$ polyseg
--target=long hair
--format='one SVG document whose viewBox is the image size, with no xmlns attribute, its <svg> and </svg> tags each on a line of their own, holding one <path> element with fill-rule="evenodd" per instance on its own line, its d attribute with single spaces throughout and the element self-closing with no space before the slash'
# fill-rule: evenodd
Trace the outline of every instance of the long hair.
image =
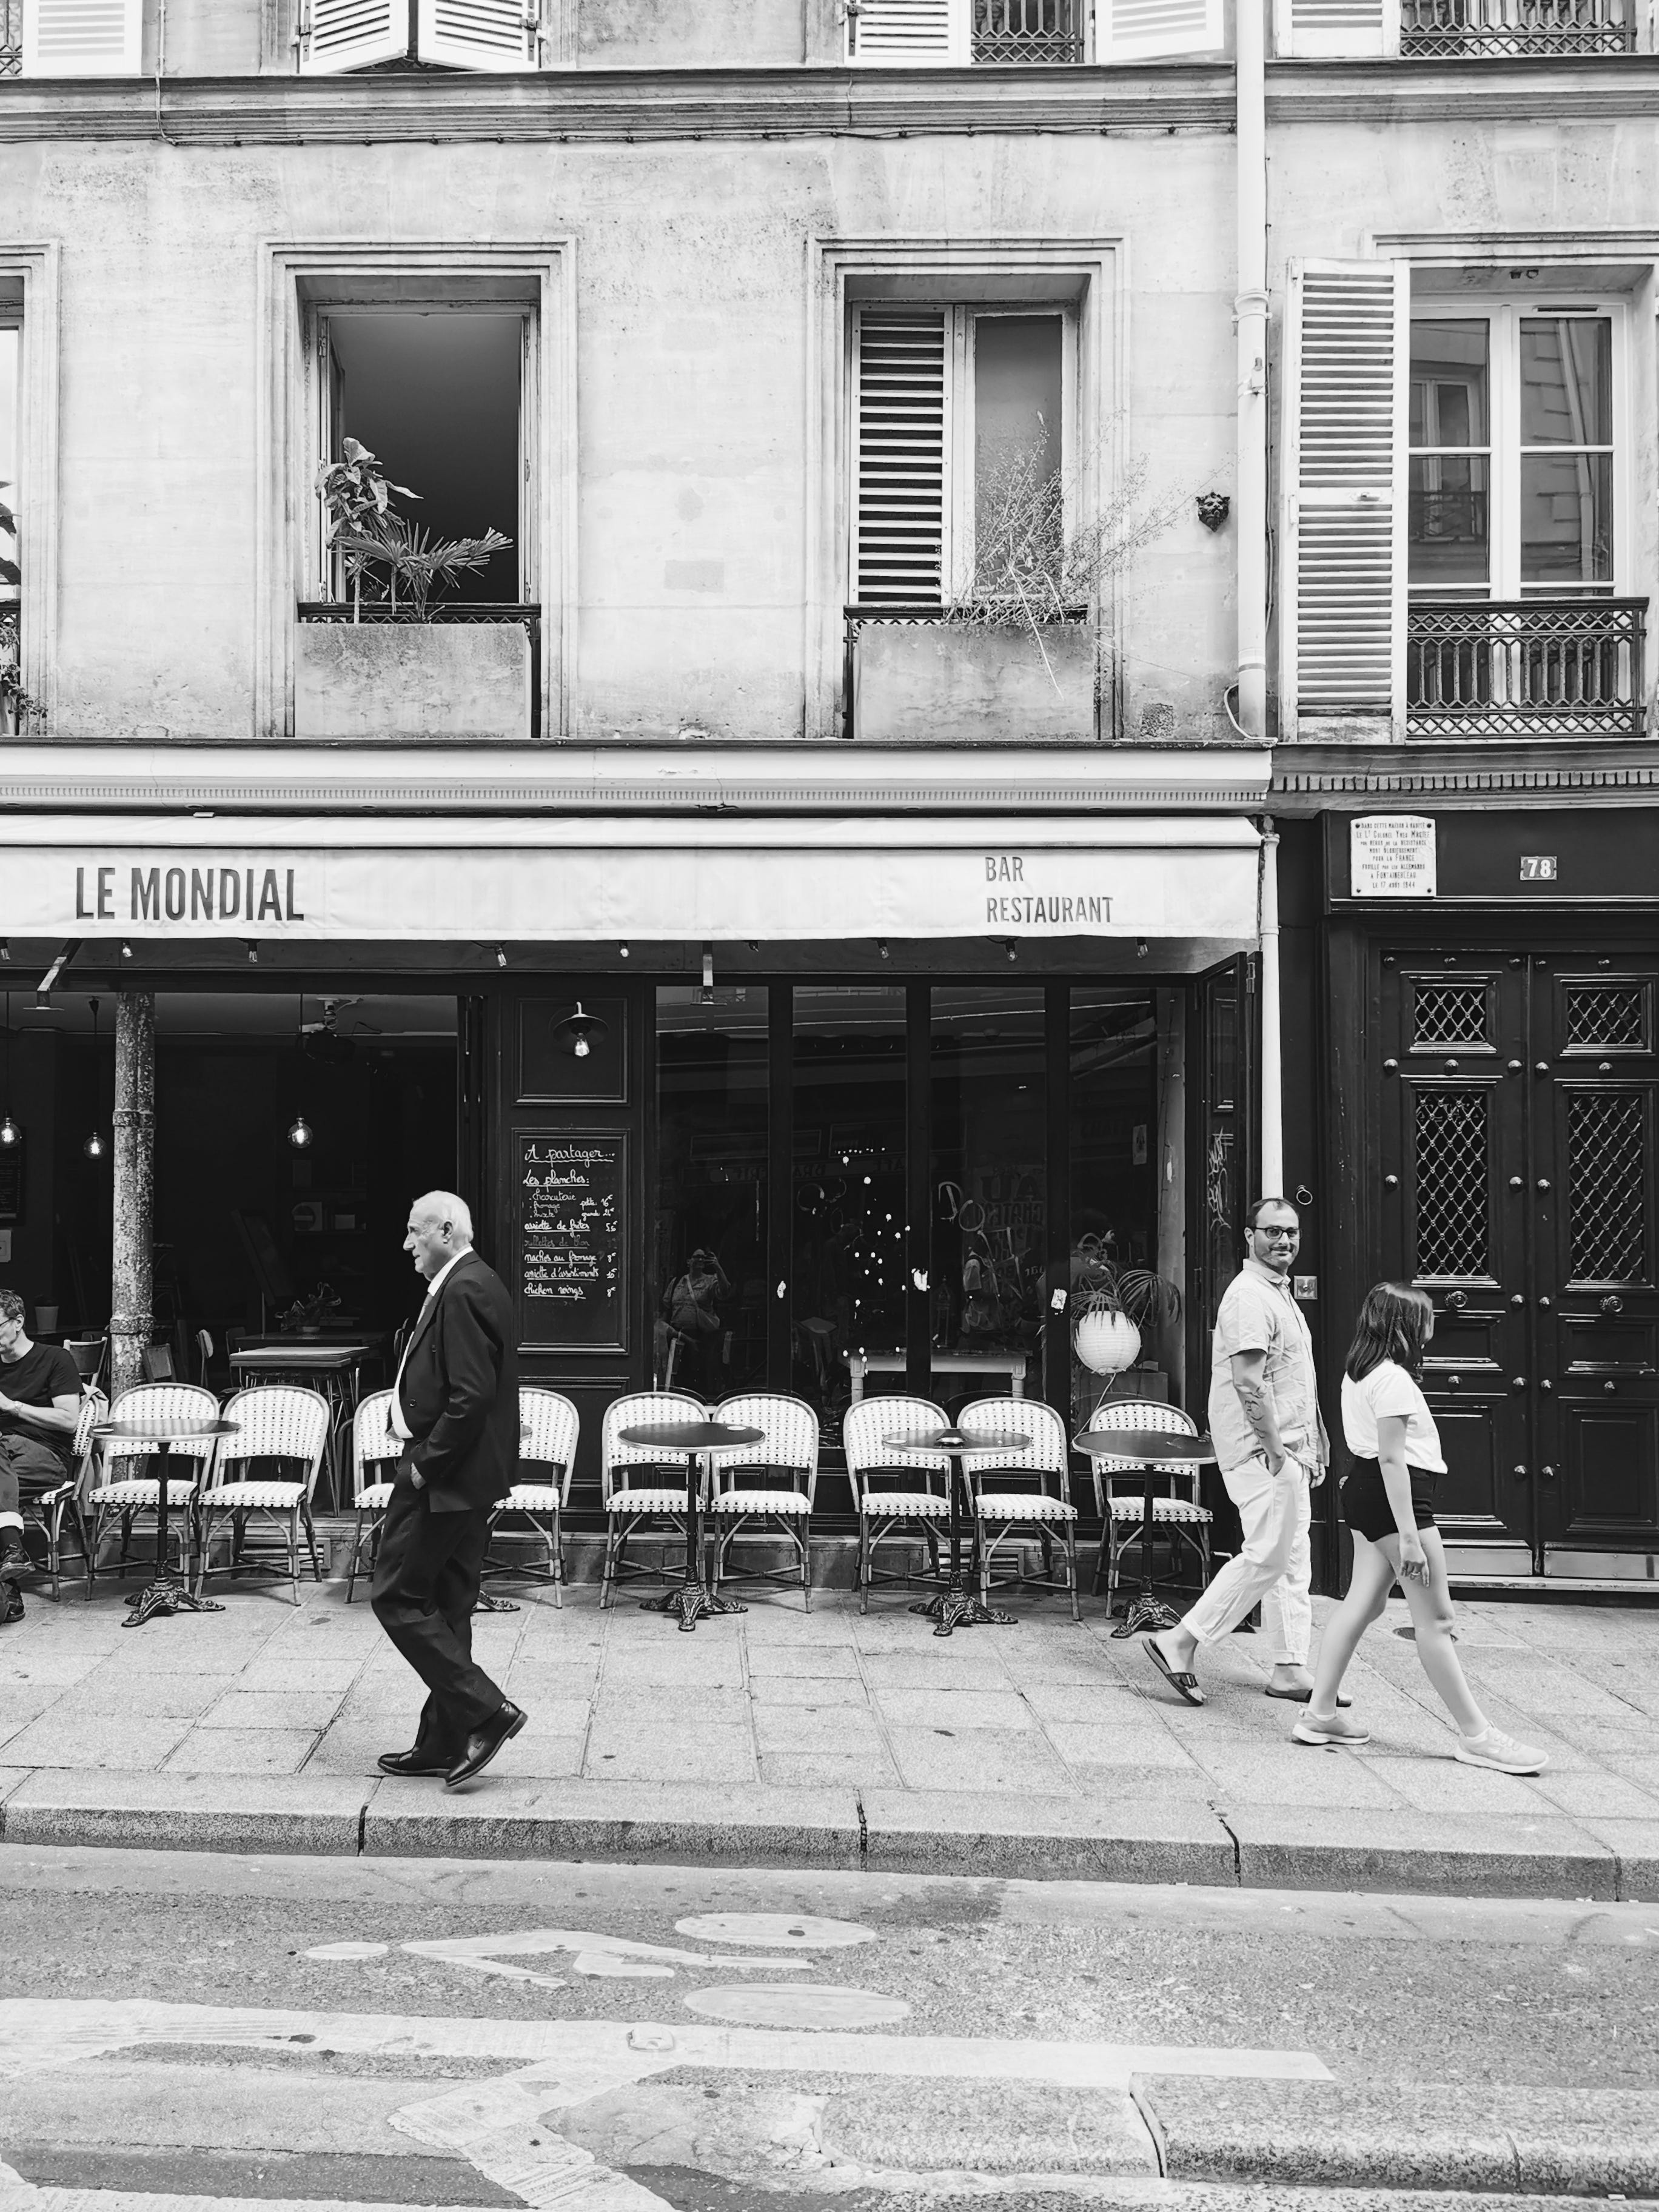
<svg viewBox="0 0 1659 2212">
<path fill-rule="evenodd" d="M 1344 1371 L 1358 1382 L 1384 1361 L 1393 1360 L 1415 1377 L 1419 1374 L 1433 1309 L 1428 1295 L 1411 1284 L 1388 1280 L 1374 1285 L 1363 1301 Z"/>
</svg>

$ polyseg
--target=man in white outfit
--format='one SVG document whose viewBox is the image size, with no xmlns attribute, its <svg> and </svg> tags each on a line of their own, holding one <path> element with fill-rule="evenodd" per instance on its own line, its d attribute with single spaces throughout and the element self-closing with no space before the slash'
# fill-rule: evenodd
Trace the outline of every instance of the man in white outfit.
<svg viewBox="0 0 1659 2212">
<path fill-rule="evenodd" d="M 1310 1696 L 1310 1488 L 1323 1482 L 1329 1447 L 1319 1411 L 1311 1334 L 1292 1294 L 1291 1278 L 1299 1243 L 1298 1215 L 1282 1198 L 1257 1200 L 1248 1211 L 1244 1266 L 1223 1295 L 1214 1333 L 1208 1418 L 1220 1472 L 1243 1524 L 1243 1546 L 1179 1624 L 1148 1638 L 1148 1655 L 1177 1692 L 1193 1705 L 1205 1702 L 1191 1668 L 1199 1646 L 1221 1639 L 1259 1602 L 1273 1664 L 1266 1694 L 1305 1704 Z"/>
</svg>

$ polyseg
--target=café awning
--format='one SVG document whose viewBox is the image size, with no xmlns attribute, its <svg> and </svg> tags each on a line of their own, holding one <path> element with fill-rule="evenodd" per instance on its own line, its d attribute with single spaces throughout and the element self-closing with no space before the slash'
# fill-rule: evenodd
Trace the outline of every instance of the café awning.
<svg viewBox="0 0 1659 2212">
<path fill-rule="evenodd" d="M 13 818 L 0 830 L 0 934 L 21 939 L 117 937 L 167 945 L 250 937 L 266 941 L 404 943 L 462 939 L 510 941 L 940 939 L 976 938 L 1182 939 L 1243 946 L 1259 932 L 1259 833 L 1243 816 L 915 819 L 567 817 L 560 820 L 214 817 Z"/>
</svg>

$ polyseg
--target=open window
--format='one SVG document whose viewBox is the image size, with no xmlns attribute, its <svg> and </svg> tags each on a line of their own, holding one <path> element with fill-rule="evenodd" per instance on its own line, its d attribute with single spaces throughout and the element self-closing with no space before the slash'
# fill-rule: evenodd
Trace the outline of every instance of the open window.
<svg viewBox="0 0 1659 2212">
<path fill-rule="evenodd" d="M 485 71 L 513 71 L 538 69 L 546 58 L 543 0 L 300 0 L 297 44 L 301 73 L 330 74 L 380 65 L 406 64 Z"/>
<path fill-rule="evenodd" d="M 848 62 L 867 67 L 950 66 L 1130 61 L 1218 51 L 1224 43 L 1221 0 L 858 0 L 845 10 Z"/>
<path fill-rule="evenodd" d="M 431 302 L 321 305 L 313 309 L 310 355 L 314 366 L 315 479 L 320 465 L 342 459 L 351 439 L 376 456 L 388 479 L 416 495 L 396 501 L 410 523 L 437 542 L 477 538 L 494 528 L 513 542 L 480 568 L 459 573 L 444 589 L 443 599 L 461 604 L 525 602 L 536 597 L 535 502 L 532 494 L 535 329 L 530 308 L 508 302 L 487 307 Z M 310 567 L 322 599 L 344 597 L 346 563 L 329 539 L 320 499 L 314 516 Z"/>
<path fill-rule="evenodd" d="M 998 544 L 1048 501 L 1064 501 L 1066 479 L 1075 474 L 1075 311 L 1063 306 L 898 306 L 872 303 L 853 308 L 854 465 L 849 599 L 860 605 L 928 607 L 967 592 L 986 576 Z"/>
<path fill-rule="evenodd" d="M 21 725 L 21 562 L 18 392 L 21 333 L 21 311 L 0 295 L 0 733 L 12 733 Z"/>
</svg>

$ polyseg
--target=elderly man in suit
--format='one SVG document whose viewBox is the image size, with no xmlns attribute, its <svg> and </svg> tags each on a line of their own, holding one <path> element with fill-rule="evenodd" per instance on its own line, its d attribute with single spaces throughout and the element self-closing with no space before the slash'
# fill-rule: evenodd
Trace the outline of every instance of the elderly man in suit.
<svg viewBox="0 0 1659 2212">
<path fill-rule="evenodd" d="M 472 1249 L 472 1223 L 467 1205 L 453 1193 L 432 1192 L 415 1201 L 404 1246 L 428 1285 L 425 1303 L 406 1343 L 392 1395 L 392 1426 L 405 1441 L 383 1526 L 372 1583 L 373 1609 L 389 1637 L 429 1689 L 414 1746 L 380 1756 L 380 1768 L 392 1775 L 441 1775 L 451 1788 L 478 1774 L 526 1720 L 472 1657 L 471 1626 L 488 1543 L 489 1507 L 510 1491 L 517 1465 L 520 1434 L 516 1323 L 507 1287 Z"/>
</svg>

